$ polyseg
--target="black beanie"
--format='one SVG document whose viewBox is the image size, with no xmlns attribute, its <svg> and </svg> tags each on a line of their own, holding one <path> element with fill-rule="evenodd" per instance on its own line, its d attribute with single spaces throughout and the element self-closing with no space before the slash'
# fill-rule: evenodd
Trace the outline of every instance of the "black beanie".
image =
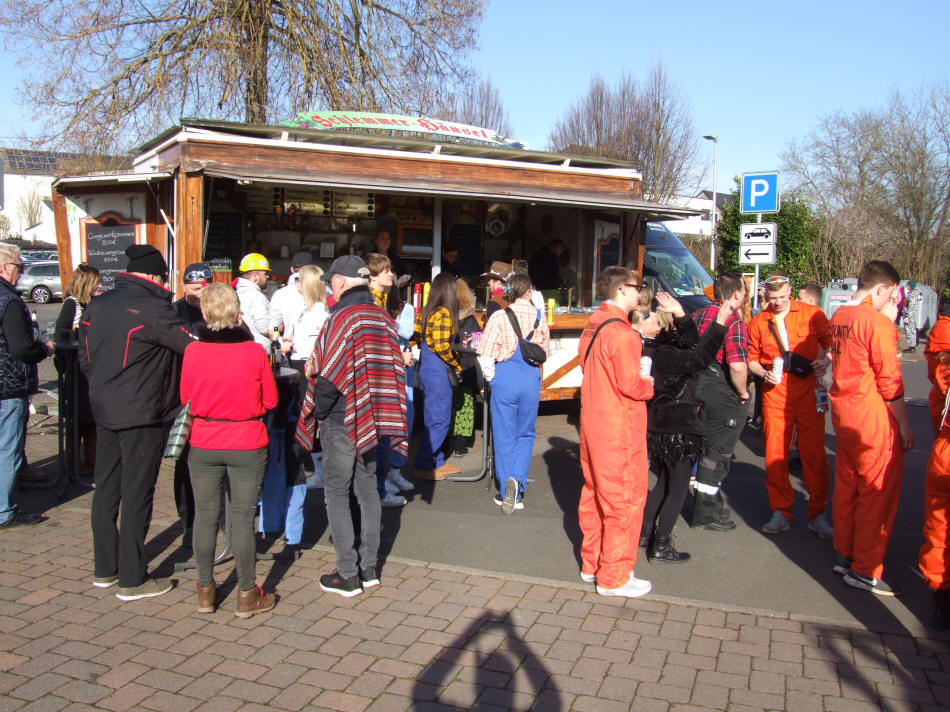
<svg viewBox="0 0 950 712">
<path fill-rule="evenodd" d="M 128 272 L 152 275 L 165 275 L 167 272 L 167 265 L 162 255 L 155 247 L 148 245 L 133 244 L 126 249 L 125 253 L 129 259 L 126 270 Z"/>
</svg>

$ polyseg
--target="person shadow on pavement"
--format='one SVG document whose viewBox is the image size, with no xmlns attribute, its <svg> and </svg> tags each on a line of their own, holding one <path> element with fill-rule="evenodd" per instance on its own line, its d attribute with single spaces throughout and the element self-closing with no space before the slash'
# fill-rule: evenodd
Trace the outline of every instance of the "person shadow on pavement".
<svg viewBox="0 0 950 712">
<path fill-rule="evenodd" d="M 931 680 L 920 658 L 946 648 L 946 643 L 925 639 L 907 629 L 895 612 L 900 607 L 905 607 L 926 626 L 928 621 L 929 599 L 925 597 L 926 587 L 916 569 L 916 547 L 919 543 L 923 477 L 929 446 L 925 443 L 914 451 L 906 453 L 901 503 L 897 514 L 885 564 L 885 575 L 889 582 L 906 591 L 901 598 L 885 598 L 848 586 L 839 574 L 832 571 L 835 553 L 832 543 L 802 529 L 807 518 L 807 497 L 802 486 L 795 486 L 799 493 L 793 506 L 792 530 L 775 534 L 761 533 L 790 561 L 824 588 L 864 629 L 846 630 L 830 621 L 827 625 L 818 622 L 807 625 L 805 633 L 816 640 L 821 659 L 804 660 L 806 677 L 820 677 L 839 683 L 842 696 L 876 705 L 885 712 L 905 709 L 909 701 L 936 703 L 928 687 L 939 682 Z M 759 502 L 754 511 L 743 512 L 740 504 L 736 512 L 758 529 L 763 509 Z M 880 694 L 878 684 L 893 685 L 912 697 L 892 698 Z M 928 424 L 918 417 L 913 429 L 920 435 Z M 834 455 L 828 458 L 833 490 Z M 829 491 L 827 511 L 832 518 L 832 495 Z"/>
<path fill-rule="evenodd" d="M 486 610 L 435 657 L 416 679 L 412 692 L 413 703 L 411 709 L 418 712 L 469 710 L 473 708 L 559 710 L 563 708 L 561 695 L 541 657 L 535 654 L 530 643 L 521 640 L 510 613 L 499 613 Z"/>
<path fill-rule="evenodd" d="M 584 481 L 580 461 L 580 446 L 578 442 L 555 436 L 548 438 L 548 447 L 544 452 L 543 457 L 555 500 L 562 512 L 563 529 L 571 542 L 578 568 L 581 564 L 580 550 L 583 537 L 578 520 L 578 505 Z"/>
</svg>

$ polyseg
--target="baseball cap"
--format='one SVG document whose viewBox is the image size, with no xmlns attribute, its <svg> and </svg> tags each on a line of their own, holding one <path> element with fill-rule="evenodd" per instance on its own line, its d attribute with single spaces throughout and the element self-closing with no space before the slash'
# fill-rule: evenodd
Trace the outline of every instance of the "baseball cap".
<svg viewBox="0 0 950 712">
<path fill-rule="evenodd" d="M 185 269 L 183 275 L 183 283 L 188 284 L 206 284 L 212 282 L 212 272 L 209 266 L 201 262 L 189 264 Z"/>
<path fill-rule="evenodd" d="M 364 260 L 355 255 L 344 255 L 335 259 L 327 271 L 321 275 L 320 279 L 325 282 L 329 282 L 334 274 L 351 278 L 364 278 L 368 279 L 370 275 L 370 271 Z"/>
<path fill-rule="evenodd" d="M 298 269 L 303 266 L 311 265 L 314 263 L 312 254 L 307 251 L 303 250 L 298 252 L 292 257 L 291 264 L 292 268 Z"/>
</svg>

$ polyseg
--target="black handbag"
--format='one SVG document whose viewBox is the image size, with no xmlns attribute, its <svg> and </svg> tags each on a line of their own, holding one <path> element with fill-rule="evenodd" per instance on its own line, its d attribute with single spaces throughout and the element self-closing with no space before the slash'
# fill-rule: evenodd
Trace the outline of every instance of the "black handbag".
<svg viewBox="0 0 950 712">
<path fill-rule="evenodd" d="M 783 371 L 800 378 L 806 378 L 812 374 L 813 370 L 811 363 L 807 358 L 796 353 L 785 349 L 778 334 L 773 320 L 769 320 L 769 328 L 778 347 L 784 361 L 783 367 Z"/>
<path fill-rule="evenodd" d="M 519 340 L 519 347 L 523 358 L 525 362 L 532 366 L 539 367 L 546 361 L 547 355 L 544 349 L 539 345 L 529 342 L 532 337 L 540 322 L 540 317 L 536 319 L 531 331 L 526 340 L 522 335 L 517 319 L 510 307 L 505 309 L 506 313 L 514 331 Z"/>
</svg>

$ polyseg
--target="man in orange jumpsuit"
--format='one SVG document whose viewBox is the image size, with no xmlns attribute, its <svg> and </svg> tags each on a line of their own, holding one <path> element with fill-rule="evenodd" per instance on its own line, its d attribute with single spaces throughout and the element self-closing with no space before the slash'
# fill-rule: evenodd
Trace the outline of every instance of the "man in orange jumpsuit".
<svg viewBox="0 0 950 712">
<path fill-rule="evenodd" d="M 583 534 L 581 578 L 586 582 L 596 581 L 599 594 L 632 597 L 645 596 L 651 589 L 650 582 L 635 578 L 633 573 L 648 484 L 648 469 L 646 445 L 646 401 L 653 396 L 653 378 L 640 376 L 641 336 L 629 326 L 628 313 L 641 307 L 641 288 L 649 310 L 648 291 L 636 274 L 621 266 L 605 268 L 598 281 L 600 291 L 607 299 L 591 317 L 581 336 L 578 353 L 584 376 L 581 388 L 580 453 L 584 482 L 578 509 L 579 524 Z"/>
<path fill-rule="evenodd" d="M 919 567 L 934 594 L 935 609 L 934 626 L 939 629 L 950 629 L 950 554 L 948 550 L 950 519 L 950 415 L 945 416 L 948 386 L 950 386 L 950 300 L 942 296 L 939 317 L 930 334 L 925 352 L 928 362 L 928 374 L 934 385 L 930 395 L 930 408 L 937 437 L 933 445 L 926 472 L 923 533 L 924 541 L 919 554 Z"/>
<path fill-rule="evenodd" d="M 941 297 L 938 319 L 930 331 L 925 351 L 928 367 L 928 377 L 933 385 L 929 395 L 929 408 L 935 435 L 940 433 L 940 422 L 944 408 L 945 388 L 941 388 L 937 382 L 936 371 L 940 354 L 945 351 L 950 352 L 950 295 Z"/>
<path fill-rule="evenodd" d="M 913 447 L 914 435 L 909 424 L 897 351 L 898 335 L 894 326 L 891 296 L 899 282 L 898 272 L 888 262 L 872 261 L 863 267 L 858 277 L 858 289 L 851 301 L 837 309 L 830 322 L 833 384 L 830 394 L 832 417 L 837 446 L 833 500 L 835 571 L 844 575 L 845 584 L 884 596 L 899 595 L 899 591 L 882 581 L 883 561 L 898 506 L 903 470 L 904 451 Z"/>
<path fill-rule="evenodd" d="M 825 426 L 824 413 L 818 411 L 815 394 L 816 376 L 822 376 L 830 364 L 824 353 L 830 343 L 827 318 L 821 308 L 791 298 L 791 284 L 787 275 L 775 271 L 766 277 L 766 308 L 753 318 L 749 326 L 749 371 L 764 381 L 762 433 L 765 445 L 765 478 L 772 518 L 762 526 L 762 531 L 773 534 L 789 529 L 794 492 L 789 480 L 788 454 L 793 431 L 797 425 L 799 440 L 798 449 L 808 496 L 808 528 L 829 540 L 834 532 L 825 514 L 829 485 L 829 470 L 824 446 Z M 772 369 L 773 361 L 781 356 L 787 369 L 794 353 L 808 361 L 812 372 L 803 377 L 789 372 L 776 374 Z"/>
</svg>

